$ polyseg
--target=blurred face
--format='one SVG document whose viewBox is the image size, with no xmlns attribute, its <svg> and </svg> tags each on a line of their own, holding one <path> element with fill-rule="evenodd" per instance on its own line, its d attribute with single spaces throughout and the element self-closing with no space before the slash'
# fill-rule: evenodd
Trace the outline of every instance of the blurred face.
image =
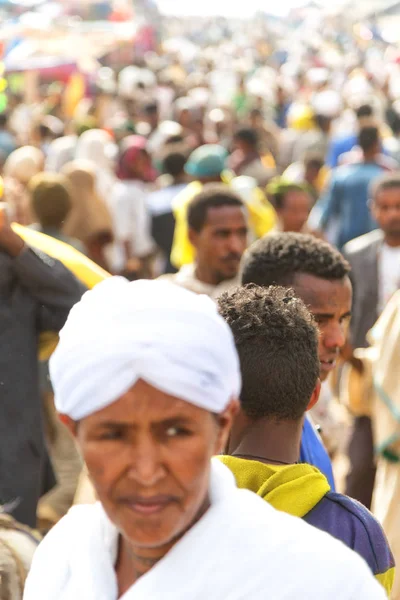
<svg viewBox="0 0 400 600">
<path fill-rule="evenodd" d="M 77 439 L 97 494 L 108 516 L 129 543 L 136 548 L 160 548 L 176 540 L 207 510 L 210 466 L 211 457 L 223 450 L 237 403 L 232 403 L 222 415 L 216 416 L 206 411 L 160 391 L 140 380 L 130 390 L 111 405 L 82 420 L 76 427 Z"/>
<path fill-rule="evenodd" d="M 129 166 L 132 177 L 145 181 L 147 181 L 152 168 L 151 158 L 145 149 L 138 152 L 138 153 L 134 161 L 131 162 Z"/>
<path fill-rule="evenodd" d="M 261 115 L 257 113 L 250 115 L 250 120 L 249 118 L 250 126 L 254 129 L 256 129 L 262 126 L 263 124 L 263 119 L 262 115 Z"/>
<path fill-rule="evenodd" d="M 377 196 L 372 205 L 372 213 L 379 226 L 389 237 L 396 238 L 400 241 L 400 187 L 390 189 L 382 190 Z"/>
<path fill-rule="evenodd" d="M 244 211 L 241 207 L 228 205 L 209 209 L 207 213 L 207 218 L 205 224 L 199 233 L 190 229 L 190 239 L 196 250 L 198 275 L 204 282 L 215 285 L 235 277 L 238 273 L 241 258 L 247 246 L 247 224 Z"/>
<path fill-rule="evenodd" d="M 312 166 L 314 165 L 308 165 L 306 169 L 305 175 L 305 179 L 308 183 L 313 184 L 318 178 L 322 167 Z"/>
<path fill-rule="evenodd" d="M 305 192 L 292 190 L 286 194 L 282 208 L 277 210 L 282 226 L 284 232 L 301 232 L 303 229 L 308 219 L 311 210 L 312 204 L 310 196 Z"/>
<path fill-rule="evenodd" d="M 179 124 L 184 128 L 190 128 L 192 124 L 192 116 L 191 112 L 187 109 L 183 109 L 185 110 L 182 110 L 179 116 Z"/>
<path fill-rule="evenodd" d="M 350 280 L 347 276 L 340 280 L 327 280 L 304 273 L 296 274 L 294 282 L 292 286 L 297 294 L 305 303 L 314 316 L 320 330 L 319 347 L 319 356 L 321 367 L 321 381 L 325 380 L 335 367 L 339 352 L 346 342 L 351 313 L 352 291 Z"/>
<path fill-rule="evenodd" d="M 252 149 L 247 142 L 239 138 L 234 138 L 233 142 L 234 148 L 234 150 L 240 151 L 244 154 L 246 154 L 252 151 Z"/>
</svg>

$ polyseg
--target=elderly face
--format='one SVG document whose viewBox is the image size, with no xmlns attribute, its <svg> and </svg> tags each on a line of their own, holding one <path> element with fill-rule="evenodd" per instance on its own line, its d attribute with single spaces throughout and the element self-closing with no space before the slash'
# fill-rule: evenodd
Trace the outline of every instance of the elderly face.
<svg viewBox="0 0 400 600">
<path fill-rule="evenodd" d="M 208 495 L 210 460 L 213 455 L 222 451 L 226 441 L 236 403 L 232 403 L 224 414 L 217 416 L 158 390 L 140 380 L 125 394 L 111 405 L 82 420 L 76 427 L 76 435 L 91 478 L 99 498 L 108 516 L 130 543 L 138 548 L 157 548 L 168 544 L 181 536 L 208 508 Z"/>
</svg>

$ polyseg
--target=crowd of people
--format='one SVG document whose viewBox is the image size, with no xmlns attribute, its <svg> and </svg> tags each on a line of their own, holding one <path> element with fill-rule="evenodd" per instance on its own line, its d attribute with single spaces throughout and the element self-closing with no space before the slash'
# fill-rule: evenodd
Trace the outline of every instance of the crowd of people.
<svg viewBox="0 0 400 600">
<path fill-rule="evenodd" d="M 261 19 L 253 27 L 221 20 L 205 23 L 170 21 L 164 27 L 170 36 L 186 31 L 187 38 L 151 53 L 117 73 L 110 70 L 66 112 L 63 93 L 43 84 L 34 103 L 10 94 L 7 111 L 0 115 L 0 342 L 0 598 L 42 600 L 142 598 L 185 599 L 400 599 L 400 578 L 394 573 L 400 554 L 400 306 L 400 69 L 397 54 L 375 31 L 368 44 L 339 22 L 312 18 L 289 28 Z"/>
</svg>

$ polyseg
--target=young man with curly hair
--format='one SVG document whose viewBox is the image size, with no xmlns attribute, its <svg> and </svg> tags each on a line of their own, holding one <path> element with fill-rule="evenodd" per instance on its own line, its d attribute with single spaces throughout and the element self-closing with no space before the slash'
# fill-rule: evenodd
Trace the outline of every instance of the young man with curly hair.
<svg viewBox="0 0 400 600">
<path fill-rule="evenodd" d="M 320 388 L 320 360 L 318 354 L 318 329 L 304 302 L 295 296 L 293 290 L 276 287 L 265 288 L 249 285 L 224 294 L 218 299 L 219 311 L 231 328 L 239 355 L 242 375 L 241 409 L 233 424 L 228 445 L 228 455 L 221 458 L 222 462 L 231 469 L 240 487 L 253 491 L 278 509 L 304 519 L 308 523 L 333 535 L 362 556 L 390 596 L 395 571 L 393 557 L 381 526 L 365 507 L 348 497 L 332 492 L 327 480 L 320 471 L 308 464 L 297 464 L 301 442 L 304 414 L 318 399 Z"/>
<path fill-rule="evenodd" d="M 278 233 L 265 237 L 253 244 L 243 258 L 241 280 L 243 284 L 252 283 L 265 287 L 276 285 L 293 288 L 297 296 L 305 302 L 317 322 L 320 334 L 319 339 L 320 380 L 325 381 L 334 369 L 341 349 L 345 346 L 352 305 L 352 290 L 349 276 L 350 266 L 340 253 L 329 244 L 310 235 L 295 233 Z M 327 477 L 333 489 L 334 481 L 329 457 L 320 438 L 310 420 L 305 418 L 300 457 L 300 461 L 316 465 Z"/>
</svg>

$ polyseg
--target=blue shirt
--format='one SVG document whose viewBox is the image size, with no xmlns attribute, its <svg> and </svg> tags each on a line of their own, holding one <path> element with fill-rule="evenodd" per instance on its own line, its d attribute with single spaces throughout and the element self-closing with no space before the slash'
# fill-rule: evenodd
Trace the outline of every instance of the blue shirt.
<svg viewBox="0 0 400 600">
<path fill-rule="evenodd" d="M 334 172 L 326 195 L 320 200 L 321 212 L 319 227 L 326 231 L 335 224 L 335 239 L 331 241 L 341 248 L 349 241 L 367 233 L 377 228 L 377 224 L 372 216 L 368 205 L 369 195 L 369 189 L 371 182 L 385 172 L 384 168 L 375 163 L 358 163 L 340 167 Z"/>
<path fill-rule="evenodd" d="M 303 431 L 300 454 L 300 462 L 310 464 L 318 468 L 327 478 L 332 490 L 335 491 L 335 485 L 332 467 L 330 459 L 321 439 L 310 420 L 305 416 L 303 427 Z"/>
<path fill-rule="evenodd" d="M 328 167 L 332 169 L 337 167 L 339 163 L 339 159 L 342 154 L 349 152 L 358 144 L 358 137 L 355 133 L 343 136 L 334 138 L 331 142 L 329 148 L 326 162 Z"/>
</svg>

